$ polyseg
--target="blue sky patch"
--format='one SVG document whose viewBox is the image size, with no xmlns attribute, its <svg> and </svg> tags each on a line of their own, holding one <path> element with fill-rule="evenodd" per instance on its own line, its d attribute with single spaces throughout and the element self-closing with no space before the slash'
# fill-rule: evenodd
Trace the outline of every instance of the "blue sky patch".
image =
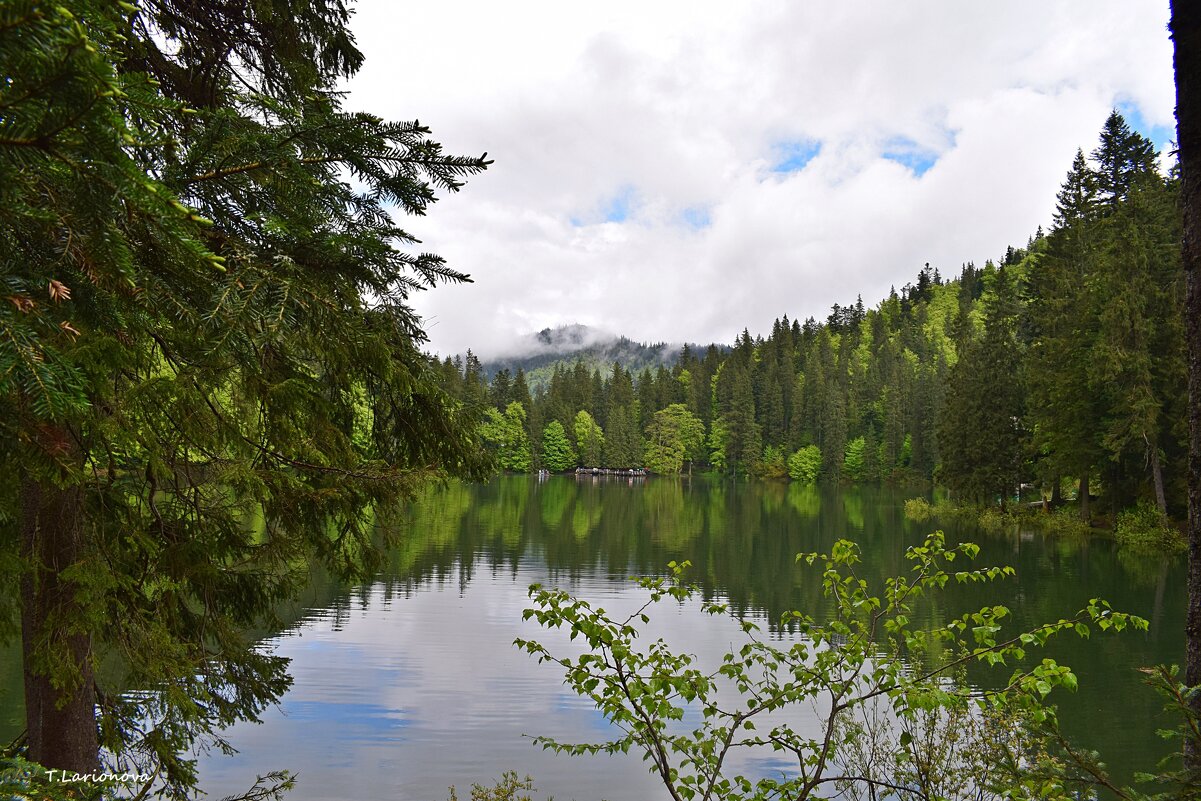
<svg viewBox="0 0 1201 801">
<path fill-rule="evenodd" d="M 800 171 L 814 158 L 821 152 L 821 141 L 803 139 L 793 141 L 777 143 L 773 148 L 774 161 L 771 171 L 778 173 L 790 173 Z"/>
<path fill-rule="evenodd" d="M 608 222 L 619 223 L 626 222 L 636 210 L 638 195 L 636 188 L 631 185 L 625 185 L 617 189 L 613 195 L 602 199 L 589 212 L 569 216 L 568 221 L 572 227 L 583 227 Z"/>
<path fill-rule="evenodd" d="M 627 186 L 621 188 L 614 196 L 602 203 L 601 211 L 604 222 L 623 222 L 627 220 L 630 214 L 633 201 L 635 197 L 635 191 L 633 187 Z"/>
<path fill-rule="evenodd" d="M 711 219 L 709 209 L 704 207 L 690 207 L 684 209 L 681 213 L 681 219 L 686 226 L 694 230 L 700 230 L 708 227 L 711 223 Z"/>
<path fill-rule="evenodd" d="M 909 138 L 896 138 L 887 143 L 881 155 L 884 159 L 896 162 L 905 167 L 919 177 L 925 174 L 938 160 L 939 154 L 922 146 Z"/>
<path fill-rule="evenodd" d="M 1175 126 L 1169 125 L 1151 125 L 1147 123 L 1138 105 L 1132 102 L 1121 102 L 1117 104 L 1117 108 L 1131 128 L 1150 139 L 1157 150 L 1161 152 L 1170 147 L 1176 136 Z"/>
</svg>

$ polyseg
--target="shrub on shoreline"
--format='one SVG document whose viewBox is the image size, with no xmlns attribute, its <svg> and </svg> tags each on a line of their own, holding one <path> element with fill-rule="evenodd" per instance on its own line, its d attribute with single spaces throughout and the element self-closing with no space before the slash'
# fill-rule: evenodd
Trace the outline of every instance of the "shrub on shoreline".
<svg viewBox="0 0 1201 801">
<path fill-rule="evenodd" d="M 1137 505 L 1118 514 L 1114 532 L 1115 539 L 1121 547 L 1140 552 L 1156 552 L 1179 553 L 1185 551 L 1186 543 L 1180 532 L 1173 526 L 1168 518 L 1155 505 L 1142 501 Z"/>
<path fill-rule="evenodd" d="M 935 508 L 925 498 L 915 497 L 906 500 L 904 503 L 904 515 L 906 519 L 916 522 L 925 522 L 935 515 Z"/>
</svg>

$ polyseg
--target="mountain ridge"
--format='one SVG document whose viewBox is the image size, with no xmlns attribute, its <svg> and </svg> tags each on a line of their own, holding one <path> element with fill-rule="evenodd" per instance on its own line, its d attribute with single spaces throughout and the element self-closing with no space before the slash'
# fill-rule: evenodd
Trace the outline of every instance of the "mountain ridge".
<svg viewBox="0 0 1201 801">
<path fill-rule="evenodd" d="M 576 323 L 543 329 L 525 337 L 514 353 L 480 360 L 482 371 L 488 382 L 503 369 L 514 375 L 518 369 L 523 371 L 531 391 L 548 384 L 556 365 L 569 368 L 582 361 L 591 369 L 607 373 L 614 361 L 630 372 L 638 373 L 647 368 L 655 370 L 660 366 L 671 368 L 675 363 L 686 344 L 638 342 L 627 337 Z M 690 348 L 698 347 L 689 343 Z"/>
</svg>

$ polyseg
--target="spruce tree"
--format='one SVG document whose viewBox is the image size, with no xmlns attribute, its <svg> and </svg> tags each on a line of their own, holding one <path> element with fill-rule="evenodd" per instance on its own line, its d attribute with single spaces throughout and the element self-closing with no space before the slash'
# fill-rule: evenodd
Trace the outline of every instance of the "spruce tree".
<svg viewBox="0 0 1201 801">
<path fill-rule="evenodd" d="M 346 27 L 350 13 L 342 2 L 130 3 L 65 0 L 57 4 L 9 3 L 0 31 L 0 261 L 0 390 L 7 414 L 0 415 L 0 523 L 6 532 L 6 564 L 24 565 L 21 596 L 29 757 L 49 766 L 85 772 L 96 767 L 99 741 L 123 765 L 157 771 L 167 792 L 182 797 L 196 778 L 188 747 L 236 720 L 253 717 L 287 688 L 286 661 L 251 649 L 246 632 L 271 623 L 274 608 L 298 591 L 313 561 L 346 578 L 370 575 L 389 536 L 377 537 L 371 509 L 384 511 L 434 476 L 481 474 L 473 423 L 438 385 L 438 372 L 418 349 L 424 335 L 406 300 L 414 290 L 464 278 L 433 255 L 409 250 L 415 242 L 388 213 L 424 214 L 439 191 L 455 191 L 487 161 L 446 155 L 422 125 L 343 111 L 337 85 L 363 62 Z M 120 696 L 97 684 L 94 666 L 102 652 L 124 667 L 120 685 L 156 690 Z M 259 511 L 268 524 L 262 535 L 247 530 L 244 520 Z M 145 720 L 157 721 L 152 739 L 140 735 Z"/>
<path fill-rule="evenodd" d="M 1183 284 L 1179 266 L 1180 233 L 1174 198 L 1169 186 L 1154 172 L 1136 173 L 1125 192 L 1125 199 L 1102 223 L 1103 244 L 1098 255 L 1098 286 L 1105 300 L 1098 310 L 1096 342 L 1092 354 L 1092 368 L 1107 407 L 1101 441 L 1115 462 L 1128 454 L 1132 463 L 1144 466 L 1153 499 L 1163 513 L 1167 511 L 1164 452 L 1182 432 L 1173 433 L 1167 414 L 1184 383 L 1183 324 Z"/>
<path fill-rule="evenodd" d="M 726 446 L 727 463 L 732 473 L 748 473 L 758 461 L 762 450 L 762 441 L 759 427 L 755 418 L 755 404 L 748 370 L 740 365 L 733 368 L 732 394 L 729 411 L 722 417 L 727 435 Z"/>
<path fill-rule="evenodd" d="M 1097 163 L 1096 182 L 1099 200 L 1105 213 L 1116 209 L 1120 202 L 1125 199 L 1140 176 L 1155 172 L 1155 153 L 1153 142 L 1130 128 L 1122 115 L 1115 108 L 1106 120 L 1101 133 L 1100 143 L 1091 155 Z"/>
<path fill-rule="evenodd" d="M 606 396 L 607 409 L 604 428 L 605 435 L 603 448 L 604 456 L 604 466 L 614 468 L 629 468 L 638 466 L 642 458 L 641 430 L 639 424 L 641 412 L 630 373 L 614 362 Z"/>
<path fill-rule="evenodd" d="M 939 422 L 938 435 L 942 457 L 941 481 L 962 497 L 980 502 L 990 502 L 999 497 L 1002 503 L 1014 490 L 1019 480 L 1024 449 L 1023 419 L 1025 396 L 1020 377 L 1020 353 L 1016 336 L 1019 307 L 1016 286 L 1008 268 L 1003 266 L 995 270 L 989 295 L 986 299 L 982 337 L 971 341 L 950 373 L 947 395 Z"/>
<path fill-rule="evenodd" d="M 532 398 L 528 386 L 524 370 L 518 367 L 514 375 L 510 393 L 512 400 L 517 402 L 527 409 L 531 409 L 533 405 Z"/>
<path fill-rule="evenodd" d="M 1026 323 L 1030 343 L 1025 371 L 1031 396 L 1029 425 L 1034 434 L 1034 446 L 1045 454 L 1045 479 L 1068 475 L 1080 479 L 1080 517 L 1089 520 L 1090 476 L 1105 456 L 1099 432 L 1105 409 L 1096 379 L 1093 347 L 1097 337 L 1097 314 L 1105 299 L 1098 286 L 1097 259 L 1100 244 L 1097 177 L 1079 150 L 1056 200 L 1055 224 L 1049 236 L 1045 253 L 1037 260 L 1028 277 Z"/>
<path fill-rule="evenodd" d="M 510 385 L 510 373 L 508 369 L 503 368 L 495 374 L 492 380 L 489 395 L 489 401 L 492 406 L 502 410 L 507 406 L 510 401 L 515 400 L 512 393 Z"/>
</svg>

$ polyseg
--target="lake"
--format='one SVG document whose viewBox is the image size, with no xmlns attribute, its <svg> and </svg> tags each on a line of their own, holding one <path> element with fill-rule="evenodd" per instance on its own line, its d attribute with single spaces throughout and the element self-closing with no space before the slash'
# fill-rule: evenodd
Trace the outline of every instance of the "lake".
<svg viewBox="0 0 1201 801">
<path fill-rule="evenodd" d="M 613 610 L 633 608 L 641 599 L 629 576 L 663 573 L 668 560 L 691 560 L 690 576 L 708 596 L 724 598 L 740 613 L 768 623 L 790 608 L 819 614 L 823 606 L 818 571 L 795 564 L 797 552 L 828 550 L 835 538 L 855 539 L 864 549 L 865 575 L 876 579 L 906 570 L 903 550 L 937 526 L 904 520 L 901 504 L 916 492 L 869 487 L 819 489 L 794 485 L 693 480 L 506 476 L 481 486 L 450 485 L 413 505 L 403 539 L 382 573 L 371 585 L 346 587 L 318 578 L 290 615 L 295 622 L 263 644 L 291 660 L 295 686 L 259 725 L 239 725 L 229 735 L 239 754 L 201 756 L 201 786 L 212 799 L 247 789 L 257 775 L 284 768 L 299 774 L 292 799 L 382 799 L 440 801 L 453 783 L 463 798 L 472 782 L 491 783 L 506 769 L 533 776 L 539 798 L 643 801 L 667 797 L 640 757 L 572 757 L 544 752 L 531 742 L 531 734 L 583 741 L 603 740 L 609 726 L 594 708 L 568 691 L 554 665 L 540 665 L 511 645 L 515 637 L 535 638 L 566 653 L 573 646 L 562 631 L 545 632 L 521 620 L 531 582 L 561 586 Z M 1019 575 L 985 590 L 957 588 L 922 615 L 940 620 L 987 602 L 1009 605 L 1019 622 L 1031 624 L 1069 616 L 1094 596 L 1151 620 L 1151 631 L 1059 641 L 1049 654 L 1077 670 L 1081 690 L 1057 699 L 1067 728 L 1082 745 L 1099 750 L 1121 776 L 1152 768 L 1166 747 L 1152 735 L 1161 720 L 1159 698 L 1142 684 L 1137 667 L 1182 659 L 1185 601 L 1184 562 L 1119 555 L 1108 538 L 1050 538 L 1018 530 L 988 536 L 945 528 L 950 542 L 971 538 L 983 547 L 977 564 L 1011 564 Z M 666 633 L 673 644 L 711 660 L 742 641 L 733 623 L 700 615 L 693 604 L 663 607 L 654 634 Z M 779 766 L 765 760 L 746 769 L 769 772 Z"/>
</svg>

